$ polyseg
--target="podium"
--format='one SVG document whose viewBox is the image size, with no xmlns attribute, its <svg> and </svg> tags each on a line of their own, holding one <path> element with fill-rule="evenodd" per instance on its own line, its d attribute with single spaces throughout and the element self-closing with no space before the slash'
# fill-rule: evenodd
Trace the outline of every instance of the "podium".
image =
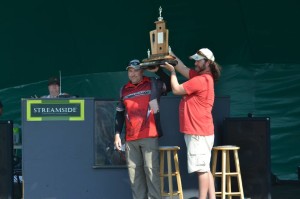
<svg viewBox="0 0 300 199">
<path fill-rule="evenodd" d="M 93 145 L 92 140 L 80 139 L 75 138 L 87 137 L 89 133 L 93 133 L 93 99 L 22 99 L 22 131 L 23 135 L 22 146 L 23 147 L 22 154 L 23 196 L 25 198 L 44 198 L 57 195 L 54 191 L 61 192 L 62 188 L 66 192 L 77 192 L 76 186 L 67 186 L 79 180 L 82 176 L 80 169 L 78 169 L 78 165 L 86 164 L 87 166 L 91 164 L 87 158 L 82 158 L 84 154 L 88 155 L 93 153 L 89 153 L 86 146 Z M 63 198 L 69 198 L 67 193 Z M 70 100 L 76 100 L 75 102 Z"/>
<path fill-rule="evenodd" d="M 110 193 L 112 183 L 116 183 L 118 187 L 124 186 L 123 194 L 130 196 L 130 185 L 125 182 L 128 181 L 127 169 L 109 171 L 108 169 L 97 169 L 93 168 L 95 163 L 95 142 L 94 134 L 97 122 L 101 122 L 95 111 L 98 106 L 108 106 L 103 102 L 111 102 L 104 100 L 100 100 L 101 104 L 97 105 L 99 100 L 92 98 L 65 98 L 61 99 L 22 99 L 22 133 L 23 137 L 22 144 L 23 199 L 35 198 L 94 198 L 102 194 L 107 195 L 111 195 L 111 198 L 118 198 L 120 193 Z M 116 181 L 119 177 L 120 182 Z M 102 187 L 100 191 L 99 187 Z"/>
</svg>

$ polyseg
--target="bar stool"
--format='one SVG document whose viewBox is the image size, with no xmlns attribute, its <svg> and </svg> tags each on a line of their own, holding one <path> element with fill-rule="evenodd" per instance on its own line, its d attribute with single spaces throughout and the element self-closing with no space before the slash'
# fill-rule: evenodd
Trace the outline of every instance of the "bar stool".
<svg viewBox="0 0 300 199">
<path fill-rule="evenodd" d="M 160 170 L 161 190 L 161 196 L 168 196 L 172 199 L 174 195 L 178 195 L 179 199 L 183 199 L 183 194 L 181 180 L 179 168 L 178 158 L 178 154 L 177 151 L 181 148 L 177 146 L 161 146 L 160 148 L 159 146 L 160 158 Z M 168 177 L 169 192 L 165 192 L 164 189 L 164 177 Z M 177 185 L 178 191 L 173 192 L 173 182 L 172 177 L 175 176 L 177 181 Z M 167 154 L 167 173 L 164 172 L 164 167 L 165 151 Z M 173 156 L 175 169 L 174 173 L 172 170 L 171 156 L 171 152 L 173 152 Z"/>
<path fill-rule="evenodd" d="M 215 181 L 216 176 L 221 178 L 221 191 L 219 192 L 216 191 L 216 197 L 222 197 L 220 198 L 225 199 L 227 195 L 229 199 L 232 199 L 232 196 L 238 196 L 241 198 L 239 199 L 244 199 L 244 194 L 243 190 L 241 174 L 239 160 L 238 154 L 238 150 L 241 148 L 237 146 L 225 145 L 223 146 L 219 146 L 213 147 L 213 151 L 212 170 L 212 174 Z M 216 172 L 217 158 L 218 152 L 221 151 L 222 153 L 222 167 L 221 172 Z M 237 177 L 238 188 L 238 192 L 231 192 L 232 185 L 231 182 L 231 177 Z M 234 156 L 234 161 L 236 170 L 235 172 L 230 170 L 230 151 L 232 151 Z"/>
</svg>

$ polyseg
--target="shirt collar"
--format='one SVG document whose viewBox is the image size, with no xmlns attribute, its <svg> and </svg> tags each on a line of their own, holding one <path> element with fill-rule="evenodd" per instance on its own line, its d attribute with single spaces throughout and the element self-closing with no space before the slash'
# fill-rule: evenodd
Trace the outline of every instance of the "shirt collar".
<svg viewBox="0 0 300 199">
<path fill-rule="evenodd" d="M 125 86 L 125 88 L 136 87 L 140 85 L 145 83 L 146 82 L 150 82 L 150 78 L 145 76 L 144 75 L 142 81 L 141 81 L 137 84 L 133 84 L 129 81 Z"/>
</svg>

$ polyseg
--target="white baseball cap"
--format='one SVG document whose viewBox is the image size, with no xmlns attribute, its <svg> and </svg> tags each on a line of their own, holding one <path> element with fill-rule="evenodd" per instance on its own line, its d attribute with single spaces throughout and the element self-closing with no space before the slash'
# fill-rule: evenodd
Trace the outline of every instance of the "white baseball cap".
<svg viewBox="0 0 300 199">
<path fill-rule="evenodd" d="M 215 61 L 215 58 L 212 52 L 212 51 L 207 48 L 201 48 L 201 49 L 194 54 L 195 55 L 190 56 L 190 59 L 192 59 L 196 61 L 204 59 L 209 59 L 207 60 Z"/>
</svg>

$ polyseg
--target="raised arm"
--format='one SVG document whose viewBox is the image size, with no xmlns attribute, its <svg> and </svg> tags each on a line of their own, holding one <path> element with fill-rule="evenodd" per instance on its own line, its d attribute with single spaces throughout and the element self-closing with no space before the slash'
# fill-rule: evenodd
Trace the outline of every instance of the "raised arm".
<svg viewBox="0 0 300 199">
<path fill-rule="evenodd" d="M 183 76 L 188 79 L 189 79 L 189 73 L 190 69 L 185 65 L 184 64 L 173 52 L 170 52 L 171 55 L 175 57 L 178 62 L 178 64 L 174 67 L 176 70 L 177 71 Z"/>
<path fill-rule="evenodd" d="M 166 73 L 165 73 L 163 69 L 159 66 L 154 67 L 156 68 L 147 69 L 147 71 L 152 72 L 154 72 L 164 84 L 165 85 L 162 87 L 166 87 L 163 89 L 163 95 L 165 95 L 173 89 L 171 89 L 170 76 Z"/>
<path fill-rule="evenodd" d="M 187 94 L 182 84 L 179 84 L 176 74 L 174 67 L 166 62 L 164 66 L 163 67 L 170 71 L 171 87 L 174 95 L 183 95 Z"/>
<path fill-rule="evenodd" d="M 160 78 L 164 83 L 166 87 L 166 91 L 167 93 L 171 91 L 172 89 L 171 90 L 170 76 L 165 73 L 162 68 L 158 67 L 160 68 L 155 72 L 156 75 L 160 77 Z"/>
</svg>

